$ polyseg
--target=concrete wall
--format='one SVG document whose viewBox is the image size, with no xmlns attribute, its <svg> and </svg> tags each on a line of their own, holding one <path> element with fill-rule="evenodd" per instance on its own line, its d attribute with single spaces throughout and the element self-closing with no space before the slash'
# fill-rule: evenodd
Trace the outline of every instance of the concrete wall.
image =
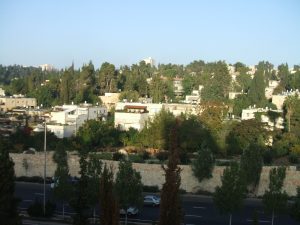
<svg viewBox="0 0 300 225">
<path fill-rule="evenodd" d="M 221 184 L 221 176 L 225 167 L 216 166 L 213 171 L 213 176 L 211 179 L 205 180 L 200 183 L 196 180 L 192 173 L 190 166 L 182 165 L 181 168 L 181 188 L 189 192 L 194 193 L 200 190 L 211 192 L 214 192 L 215 187 Z M 34 155 L 26 154 L 10 154 L 15 164 L 15 172 L 17 177 L 22 176 L 39 176 L 43 177 L 44 159 L 43 153 L 38 153 Z M 140 172 L 142 177 L 142 181 L 144 185 L 157 185 L 161 188 L 163 183 L 165 182 L 164 172 L 160 165 L 154 164 L 144 164 L 134 163 L 133 166 L 136 170 Z M 284 186 L 285 191 L 290 195 L 296 195 L 296 190 L 297 186 L 300 186 L 300 171 L 297 171 L 295 166 L 290 166 L 287 170 Z M 261 196 L 268 187 L 269 181 L 269 172 L 272 167 L 264 167 L 261 176 L 260 182 L 256 191 L 256 195 Z M 70 154 L 68 159 L 70 174 L 73 176 L 78 176 L 79 166 L 79 159 L 76 155 Z M 52 177 L 56 168 L 56 164 L 52 160 L 52 153 L 48 153 L 47 158 L 47 177 Z M 115 174 L 117 172 L 118 166 L 118 162 L 114 161 L 104 161 L 113 166 Z M 24 159 L 28 164 L 28 169 L 25 171 L 24 164 Z"/>
</svg>

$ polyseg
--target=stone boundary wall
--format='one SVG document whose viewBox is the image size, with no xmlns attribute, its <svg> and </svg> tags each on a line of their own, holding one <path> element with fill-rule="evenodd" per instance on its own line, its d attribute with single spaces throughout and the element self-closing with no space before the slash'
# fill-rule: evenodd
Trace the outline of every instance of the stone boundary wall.
<svg viewBox="0 0 300 225">
<path fill-rule="evenodd" d="M 219 185 L 221 185 L 221 176 L 225 167 L 220 166 L 216 166 L 213 171 L 212 178 L 202 181 L 200 184 L 195 177 L 194 177 L 190 166 L 186 165 L 181 165 L 181 189 L 182 189 L 190 193 L 195 193 L 199 190 L 210 192 L 214 192 L 215 188 Z M 43 177 L 44 159 L 44 153 L 28 154 L 18 154 L 12 153 L 10 154 L 15 164 L 15 172 L 17 177 L 24 176 L 38 176 Z M 140 172 L 142 179 L 142 183 L 145 185 L 157 185 L 160 189 L 165 181 L 164 172 L 160 165 L 156 164 L 147 164 L 133 163 L 133 167 Z M 295 166 L 288 167 L 284 184 L 284 189 L 288 194 L 292 196 L 296 195 L 296 190 L 297 186 L 300 186 L 300 171 L 297 171 Z M 262 196 L 268 187 L 269 181 L 269 172 L 272 167 L 263 167 L 259 184 L 256 190 L 256 196 Z M 69 171 L 72 176 L 79 176 L 79 157 L 75 154 L 69 153 L 68 155 Z M 57 165 L 52 161 L 52 152 L 47 152 L 47 177 L 53 177 Z M 118 162 L 114 161 L 108 161 L 102 160 L 113 167 L 115 175 L 118 169 Z M 28 164 L 28 168 L 26 171 L 24 164 Z"/>
</svg>

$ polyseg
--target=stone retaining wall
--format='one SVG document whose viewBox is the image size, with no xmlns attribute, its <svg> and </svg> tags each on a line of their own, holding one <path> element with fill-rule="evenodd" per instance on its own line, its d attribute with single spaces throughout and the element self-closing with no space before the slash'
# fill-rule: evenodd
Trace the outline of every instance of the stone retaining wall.
<svg viewBox="0 0 300 225">
<path fill-rule="evenodd" d="M 214 192 L 216 186 L 221 185 L 221 176 L 225 167 L 216 166 L 213 171 L 212 178 L 199 183 L 193 175 L 191 167 L 187 165 L 181 165 L 181 189 L 191 193 L 195 193 L 199 190 L 210 192 Z M 15 163 L 15 172 L 17 177 L 24 176 L 39 176 L 43 177 L 44 159 L 44 153 L 30 154 L 15 154 L 11 153 L 10 155 Z M 165 180 L 164 172 L 160 165 L 154 164 L 147 164 L 133 163 L 133 167 L 138 171 L 139 171 L 142 177 L 142 181 L 144 185 L 157 185 L 160 189 Z M 287 170 L 286 178 L 284 184 L 284 188 L 289 195 L 296 195 L 296 190 L 297 186 L 300 186 L 300 171 L 297 171 L 295 166 L 289 166 Z M 259 196 L 263 195 L 268 186 L 269 180 L 268 178 L 271 167 L 263 167 L 262 173 L 258 187 L 256 190 L 256 195 Z M 79 159 L 77 155 L 71 153 L 68 156 L 69 169 L 72 176 L 79 176 Z M 52 154 L 51 152 L 47 154 L 47 177 L 53 177 L 57 165 L 52 161 Z M 104 161 L 113 166 L 115 174 L 117 172 L 118 166 L 118 162 L 114 161 Z M 25 169 L 24 162 L 27 162 L 28 168 L 27 170 Z"/>
</svg>

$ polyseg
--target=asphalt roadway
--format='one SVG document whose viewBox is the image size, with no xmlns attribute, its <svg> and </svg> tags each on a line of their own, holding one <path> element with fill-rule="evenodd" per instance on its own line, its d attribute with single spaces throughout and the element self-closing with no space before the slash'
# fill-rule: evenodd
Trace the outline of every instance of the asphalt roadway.
<svg viewBox="0 0 300 225">
<path fill-rule="evenodd" d="M 182 195 L 182 205 L 184 213 L 183 224 L 188 225 L 229 225 L 229 215 L 220 215 L 213 203 L 212 198 L 208 196 L 190 195 Z M 259 224 L 266 225 L 271 224 L 271 215 L 264 212 L 261 200 L 257 199 L 245 199 L 244 206 L 239 212 L 235 212 L 232 216 L 232 225 L 252 225 L 255 211 L 257 212 Z M 16 182 L 16 196 L 22 199 L 19 205 L 20 211 L 26 214 L 26 210 L 31 203 L 36 199 L 40 199 L 42 202 L 43 196 L 43 185 L 34 183 Z M 129 221 L 138 224 L 153 224 L 153 221 L 157 221 L 159 217 L 159 207 L 145 207 L 145 206 L 140 209 L 139 215 L 129 218 Z M 299 225 L 300 223 L 295 221 L 286 214 L 281 214 L 279 215 L 275 215 L 274 225 Z M 57 205 L 56 212 L 57 217 L 61 217 L 62 211 L 62 205 L 58 203 Z M 47 184 L 46 193 L 47 198 L 51 198 L 52 194 L 52 190 L 49 184 Z M 71 208 L 67 206 L 65 209 L 65 215 L 70 217 L 73 213 Z M 99 209 L 94 211 L 97 218 L 99 214 Z M 27 221 L 26 224 L 35 224 Z M 48 224 L 53 224 L 49 222 Z"/>
</svg>

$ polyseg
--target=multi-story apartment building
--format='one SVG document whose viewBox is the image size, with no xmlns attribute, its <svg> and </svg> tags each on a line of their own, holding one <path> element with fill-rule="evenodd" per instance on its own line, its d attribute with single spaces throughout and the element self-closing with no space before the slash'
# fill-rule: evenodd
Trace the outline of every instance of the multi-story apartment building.
<svg viewBox="0 0 300 225">
<path fill-rule="evenodd" d="M 69 137 L 76 134 L 78 130 L 87 120 L 96 119 L 105 119 L 107 116 L 107 108 L 104 106 L 93 106 L 90 104 L 84 104 L 80 105 L 70 105 L 56 106 L 50 114 L 50 120 L 47 124 L 47 128 L 52 132 L 59 138 Z"/>
<path fill-rule="evenodd" d="M 37 102 L 35 98 L 27 98 L 21 95 L 13 95 L 15 96 L 4 97 L 0 97 L 0 111 L 5 112 L 6 112 L 15 108 L 34 108 L 37 106 Z"/>
</svg>

